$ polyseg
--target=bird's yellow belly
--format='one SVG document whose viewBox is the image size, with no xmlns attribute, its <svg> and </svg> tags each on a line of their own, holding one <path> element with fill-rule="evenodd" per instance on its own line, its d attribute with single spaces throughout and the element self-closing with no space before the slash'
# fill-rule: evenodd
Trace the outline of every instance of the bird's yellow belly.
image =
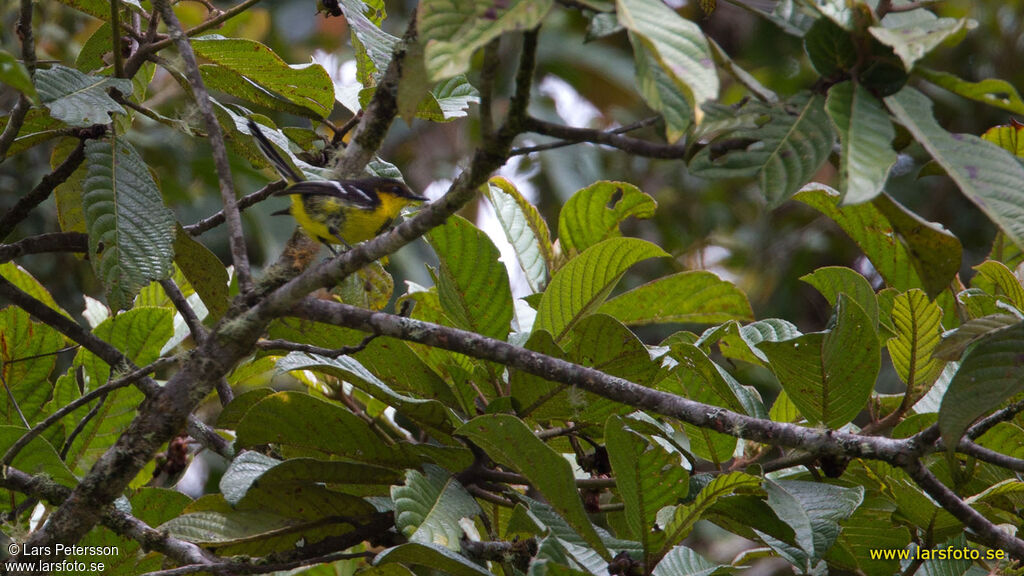
<svg viewBox="0 0 1024 576">
<path fill-rule="evenodd" d="M 349 245 L 353 245 L 376 236 L 390 225 L 392 219 L 388 216 L 387 211 L 378 210 L 372 211 L 345 205 L 335 198 L 327 196 L 308 196 L 292 195 L 290 212 L 306 233 L 315 239 L 329 244 L 342 244 L 342 240 Z"/>
</svg>

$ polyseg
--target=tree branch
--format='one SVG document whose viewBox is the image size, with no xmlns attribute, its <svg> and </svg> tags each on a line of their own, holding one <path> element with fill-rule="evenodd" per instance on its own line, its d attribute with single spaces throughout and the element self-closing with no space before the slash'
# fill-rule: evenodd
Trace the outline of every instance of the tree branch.
<svg viewBox="0 0 1024 576">
<path fill-rule="evenodd" d="M 685 146 L 680 144 L 671 145 L 655 143 L 610 132 L 565 126 L 530 117 L 525 120 L 524 130 L 554 137 L 571 142 L 586 142 L 610 146 L 635 155 L 660 159 L 677 159 L 684 158 L 687 150 Z"/>
<path fill-rule="evenodd" d="M 972 530 L 981 542 L 993 548 L 1001 549 L 1007 552 L 1018 560 L 1024 560 L 1024 540 L 1016 538 L 999 528 L 966 503 L 951 490 L 941 483 L 919 460 L 915 458 L 906 463 L 903 467 L 913 480 L 928 494 L 946 510 Z"/>
<path fill-rule="evenodd" d="M 32 27 L 33 7 L 33 0 L 21 0 L 19 18 L 17 26 L 17 32 L 20 39 L 22 52 L 22 59 L 30 75 L 34 76 L 36 65 L 36 59 L 34 39 Z M 19 94 L 18 100 L 8 117 L 8 122 L 0 136 L 0 161 L 4 160 L 10 147 L 17 137 L 31 104 L 28 98 L 23 94 Z"/>
<path fill-rule="evenodd" d="M 47 199 L 57 186 L 67 180 L 84 160 L 84 141 L 80 141 L 78 145 L 71 153 L 55 170 L 43 177 L 41 181 L 31 191 L 20 198 L 17 203 L 0 218 L 0 239 L 7 237 L 16 226 L 29 215 L 34 208 Z"/>
<path fill-rule="evenodd" d="M 162 531 L 156 530 L 137 518 L 110 506 L 101 517 L 102 524 L 119 534 L 139 542 L 145 550 L 153 550 L 161 553 L 177 563 L 203 565 L 211 563 L 213 559 L 210 555 L 195 544 L 174 538 Z M 19 492 L 54 505 L 59 506 L 68 499 L 72 490 L 41 474 L 34 476 L 13 468 L 7 467 L 4 475 L 0 476 L 0 487 Z"/>
<path fill-rule="evenodd" d="M 220 126 L 216 118 L 207 90 L 200 74 L 195 56 L 190 44 L 168 0 L 153 0 L 154 8 L 159 11 L 170 32 L 171 39 L 175 41 L 185 66 L 187 76 L 206 127 L 215 164 L 228 232 L 230 248 L 241 291 L 246 293 L 252 289 L 252 280 L 239 211 L 227 152 Z"/>
<path fill-rule="evenodd" d="M 238 200 L 237 206 L 240 211 L 244 211 L 250 207 L 271 197 L 276 192 L 282 190 L 287 187 L 287 182 L 283 180 L 279 180 L 268 184 L 259 190 L 245 196 Z M 193 224 L 182 227 L 186 232 L 192 236 L 198 236 L 211 229 L 221 225 L 225 222 L 225 216 L 224 209 Z"/>
<path fill-rule="evenodd" d="M 71 232 L 63 232 L 61 233 L 50 233 L 29 237 L 10 244 L 0 244 L 0 264 L 5 263 L 24 255 L 44 253 L 69 252 L 83 253 L 88 251 L 88 237 L 85 233 Z"/>
</svg>

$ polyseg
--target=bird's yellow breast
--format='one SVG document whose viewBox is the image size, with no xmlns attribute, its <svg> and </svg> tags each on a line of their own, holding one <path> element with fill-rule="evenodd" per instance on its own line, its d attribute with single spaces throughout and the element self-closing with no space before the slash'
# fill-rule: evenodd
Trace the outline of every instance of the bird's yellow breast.
<svg viewBox="0 0 1024 576">
<path fill-rule="evenodd" d="M 331 196 L 292 195 L 290 212 L 306 233 L 315 239 L 332 244 L 342 244 L 341 240 L 351 246 L 376 236 L 385 230 L 398 215 L 402 208 L 409 204 L 409 200 L 389 194 L 380 194 L 381 204 L 371 209 L 358 207 Z"/>
</svg>

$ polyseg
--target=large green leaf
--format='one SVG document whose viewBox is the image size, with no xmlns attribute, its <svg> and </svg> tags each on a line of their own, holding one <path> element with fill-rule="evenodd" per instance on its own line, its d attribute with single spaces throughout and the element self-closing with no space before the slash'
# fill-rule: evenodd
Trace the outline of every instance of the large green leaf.
<svg viewBox="0 0 1024 576">
<path fill-rule="evenodd" d="M 915 89 L 909 87 L 885 99 L 887 107 L 956 183 L 962 192 L 984 212 L 1018 246 L 1024 247 L 1024 189 L 1019 184 L 1024 181 L 1024 167 L 1007 151 L 974 135 L 966 134 L 949 134 L 934 119 L 931 100 Z"/>
<path fill-rule="evenodd" d="M 660 530 L 656 530 L 656 517 L 659 510 L 686 497 L 689 489 L 689 475 L 683 464 L 679 453 L 670 452 L 656 443 L 649 443 L 645 437 L 629 428 L 630 421 L 619 417 L 610 417 L 605 428 L 605 436 L 609 459 L 616 478 L 616 487 L 624 502 L 626 519 L 632 532 L 638 536 L 645 551 L 651 551 L 660 545 Z"/>
<path fill-rule="evenodd" d="M 973 23 L 969 19 L 938 18 L 929 12 L 923 10 L 919 13 L 928 16 L 919 18 L 915 22 L 892 26 L 887 26 L 887 21 L 883 19 L 882 26 L 871 26 L 868 31 L 878 40 L 884 44 L 890 46 L 903 62 L 906 69 L 911 70 L 916 62 L 925 56 L 945 40 L 957 34 Z"/>
<path fill-rule="evenodd" d="M 690 533 L 698 520 L 702 519 L 706 511 L 717 502 L 734 494 L 748 494 L 760 492 L 761 479 L 742 472 L 731 472 L 716 477 L 695 495 L 693 501 L 675 507 L 664 526 L 664 546 L 655 556 L 655 564 Z"/>
<path fill-rule="evenodd" d="M 394 408 L 399 413 L 427 429 L 445 435 L 449 434 L 453 428 L 449 409 L 437 400 L 414 398 L 397 393 L 354 358 L 343 356 L 332 358 L 298 352 L 294 352 L 278 361 L 277 369 L 281 371 L 300 371 L 307 370 L 331 375 L 351 384 L 381 402 Z"/>
<path fill-rule="evenodd" d="M 718 574 L 731 574 L 732 570 L 728 567 L 712 563 L 690 548 L 680 545 L 671 549 L 652 571 L 653 576 L 712 576 Z"/>
<path fill-rule="evenodd" d="M 838 207 L 839 193 L 823 184 L 811 184 L 793 198 L 815 208 L 837 223 L 862 250 L 888 285 L 901 291 L 922 287 L 932 299 L 948 287 L 951 280 L 959 270 L 962 250 L 959 240 L 940 225 L 925 221 L 905 208 L 886 194 L 879 195 L 871 203 Z"/>
<path fill-rule="evenodd" d="M 471 518 L 481 514 L 480 506 L 459 482 L 446 471 L 436 466 L 426 464 L 424 468 L 425 474 L 415 470 L 407 471 L 404 485 L 391 487 L 391 495 L 395 508 L 395 527 L 412 542 L 416 542 L 446 547 L 454 551 L 459 551 L 463 531 L 459 522 L 464 518 Z"/>
<path fill-rule="evenodd" d="M 4 390 L 0 391 L 0 423 L 21 426 L 25 425 L 24 417 L 31 426 L 45 416 L 43 407 L 53 392 L 53 385 L 48 378 L 56 367 L 57 352 L 65 346 L 64 339 L 56 330 L 45 324 L 33 321 L 27 312 L 14 306 L 8 306 L 0 309 L 0 374 Z"/>
<path fill-rule="evenodd" d="M 546 330 L 558 340 L 580 319 L 598 308 L 629 267 L 647 258 L 668 256 L 666 252 L 656 245 L 640 239 L 619 237 L 607 239 L 591 247 L 565 265 L 553 278 L 548 288 L 544 293 L 539 304 L 534 330 Z"/>
<path fill-rule="evenodd" d="M 598 311 L 608 314 L 629 325 L 637 325 L 663 323 L 697 323 L 708 324 L 736 320 L 753 320 L 753 312 L 745 294 L 733 284 L 722 280 L 713 273 L 705 271 L 692 271 L 671 275 L 655 280 L 609 300 Z"/>
<path fill-rule="evenodd" d="M 1021 350 L 1024 350 L 1024 323 L 1019 323 L 992 333 L 980 340 L 968 351 L 947 390 L 940 407 L 938 423 L 947 449 L 954 450 L 967 427 L 979 417 L 998 406 L 1024 389 L 1024 364 L 1020 360 Z"/>
<path fill-rule="evenodd" d="M 417 11 L 417 24 L 420 37 L 424 45 L 426 65 L 430 78 L 436 81 L 455 76 L 468 70 L 471 57 L 475 51 L 505 32 L 531 29 L 537 26 L 552 6 L 552 0 L 511 0 L 507 2 L 497 3 L 487 0 L 425 0 L 419 4 Z"/>
<path fill-rule="evenodd" d="M 942 372 L 946 362 L 932 356 L 939 344 L 942 333 L 942 310 L 920 290 L 912 290 L 896 296 L 892 312 L 892 320 L 896 330 L 896 336 L 888 341 L 887 348 L 895 369 L 908 388 L 906 394 L 914 401 L 923 396 Z"/>
<path fill-rule="evenodd" d="M 1024 103 L 1017 89 L 1011 83 L 998 79 L 987 79 L 976 82 L 966 81 L 952 74 L 919 66 L 915 68 L 915 73 L 930 82 L 960 96 L 984 103 L 1018 114 L 1024 115 Z"/>
<path fill-rule="evenodd" d="M 1024 311 L 1024 288 L 1021 284 L 1021 280 L 1003 263 L 991 260 L 986 260 L 973 268 L 979 273 L 971 280 L 972 287 L 983 289 L 987 293 L 996 297 L 1020 311 Z"/>
<path fill-rule="evenodd" d="M 229 281 L 227 270 L 218 257 L 202 244 L 196 241 L 179 226 L 176 226 L 175 237 L 173 245 L 176 263 L 192 288 L 198 293 L 213 320 L 218 320 L 227 311 L 229 303 L 228 285 Z"/>
<path fill-rule="evenodd" d="M 125 109 L 108 95 L 108 90 L 113 88 L 125 96 L 131 95 L 133 89 L 131 80 L 99 76 L 86 75 L 74 69 L 59 65 L 50 68 L 38 70 L 34 77 L 39 96 L 44 106 L 49 109 L 52 117 L 73 126 L 85 127 L 95 124 L 106 124 L 111 122 L 111 113 L 125 114 Z"/>
<path fill-rule="evenodd" d="M 88 171 L 84 186 L 83 207 L 89 232 L 89 253 L 94 269 L 106 288 L 109 304 L 115 310 L 129 306 L 136 293 L 151 281 L 168 278 L 172 272 L 174 229 L 175 222 L 172 213 L 164 206 L 160 192 L 141 157 L 127 141 L 115 138 L 111 140 L 89 140 L 85 149 Z"/>
<path fill-rule="evenodd" d="M 353 461 L 386 466 L 404 467 L 418 464 L 417 459 L 412 457 L 400 446 L 389 445 L 380 437 L 359 417 L 338 405 L 298 392 L 280 392 L 266 397 L 250 408 L 238 424 L 236 446 L 241 448 L 270 443 L 276 443 L 301 448 L 311 454 L 341 457 Z"/>
<path fill-rule="evenodd" d="M 726 357 L 767 366 L 769 360 L 757 347 L 760 342 L 767 341 L 779 341 L 786 340 L 799 336 L 800 332 L 794 324 L 782 319 L 769 318 L 741 326 L 735 321 L 730 321 L 718 326 L 709 329 L 694 343 L 710 354 L 710 346 L 717 343 L 719 351 Z"/>
<path fill-rule="evenodd" d="M 23 291 L 40 301 L 67 318 L 71 320 L 71 316 L 55 301 L 53 297 L 45 287 L 24 268 L 12 262 L 0 264 L 0 277 L 2 277 Z"/>
<path fill-rule="evenodd" d="M 858 304 L 867 314 L 874 326 L 878 326 L 879 308 L 875 293 L 867 279 L 859 273 L 849 268 L 843 267 L 823 267 L 803 276 L 799 279 L 813 286 L 828 300 L 830 306 L 835 306 L 840 294 L 844 294 Z"/>
<path fill-rule="evenodd" d="M 861 306 L 844 294 L 837 299 L 835 325 L 831 330 L 803 335 L 783 342 L 763 342 L 758 346 L 770 359 L 772 368 L 790 398 L 807 420 L 835 429 L 851 421 L 865 406 L 874 386 L 881 364 L 879 341 L 871 319 Z"/>
<path fill-rule="evenodd" d="M 428 545 L 416 542 L 410 542 L 386 549 L 374 558 L 374 564 L 379 566 L 397 563 L 415 566 L 421 566 L 453 576 L 493 576 L 490 572 L 461 555 L 454 552 L 443 546 L 437 545 Z"/>
<path fill-rule="evenodd" d="M 474 331 L 489 337 L 504 340 L 508 335 L 513 314 L 513 304 L 507 269 L 499 260 L 500 253 L 485 233 L 463 218 L 456 215 L 449 218 L 445 225 L 432 229 L 427 238 L 439 257 L 440 265 L 437 276 L 438 292 L 441 304 L 447 316 L 456 322 L 458 327 Z"/>
<path fill-rule="evenodd" d="M 694 108 L 687 95 L 690 91 L 682 89 L 675 81 L 675 77 L 662 68 L 655 54 L 641 40 L 631 37 L 636 68 L 637 89 L 650 108 L 660 113 L 665 121 L 665 139 L 671 144 L 676 142 L 683 136 L 694 122 Z"/>
<path fill-rule="evenodd" d="M 698 152 L 690 162 L 690 170 L 695 175 L 707 178 L 744 178 L 757 177 L 762 191 L 770 206 L 774 207 L 788 199 L 810 180 L 829 157 L 835 138 L 832 125 L 824 109 L 824 99 L 804 93 L 793 97 L 785 102 L 770 106 L 759 102 L 749 102 L 740 109 L 740 113 L 756 113 L 763 119 L 757 128 L 731 132 L 713 141 Z"/>
<path fill-rule="evenodd" d="M 853 570 L 860 569 L 865 574 L 893 574 L 899 572 L 899 559 L 895 557 L 890 558 L 880 557 L 871 551 L 882 550 L 903 551 L 911 540 L 910 532 L 906 526 L 896 524 L 893 516 L 897 506 L 886 497 L 876 496 L 866 496 L 863 502 L 850 517 L 841 522 L 842 529 L 836 542 L 826 557 L 830 564 Z M 879 526 L 887 526 L 886 530 L 879 530 Z"/>
<path fill-rule="evenodd" d="M 896 133 L 887 113 L 879 101 L 864 87 L 853 82 L 844 82 L 830 88 L 826 104 L 826 110 L 838 130 L 841 144 L 839 186 L 845 204 L 853 204 L 870 200 L 881 193 L 890 170 L 897 160 L 897 155 L 890 145 Z"/>
<path fill-rule="evenodd" d="M 318 117 L 325 117 L 332 111 L 334 102 L 334 86 L 327 72 L 318 64 L 289 65 L 265 45 L 251 40 L 236 38 L 225 38 L 215 34 L 191 40 L 192 46 L 197 55 L 217 65 L 227 69 L 311 112 Z"/>
<path fill-rule="evenodd" d="M 476 417 L 458 429 L 457 434 L 466 437 L 483 450 L 496 462 L 520 473 L 532 484 L 585 541 L 607 561 L 611 556 L 587 515 L 575 486 L 573 471 L 568 461 L 541 441 L 520 419 L 510 415 L 496 414 Z"/>
<path fill-rule="evenodd" d="M 507 179 L 495 177 L 488 182 L 486 193 L 509 242 L 513 247 L 520 265 L 526 275 L 526 279 L 534 293 L 542 291 L 547 284 L 549 270 L 554 269 L 555 261 L 548 226 L 535 206 L 530 203 Z"/>
<path fill-rule="evenodd" d="M 696 119 L 699 123 L 702 116 L 700 105 L 707 101 L 717 98 L 719 91 L 719 80 L 710 48 L 699 26 L 683 18 L 659 0 L 616 0 L 616 11 L 620 24 L 630 31 L 630 38 L 633 43 L 641 43 L 643 47 L 666 74 L 674 86 L 692 102 Z"/>
<path fill-rule="evenodd" d="M 558 232 L 560 245 L 564 254 L 571 258 L 603 240 L 621 236 L 620 226 L 623 221 L 631 217 L 645 219 L 653 217 L 657 204 L 653 198 L 639 190 L 636 186 L 623 182 L 599 181 L 575 193 L 562 208 L 559 214 Z"/>
<path fill-rule="evenodd" d="M 829 549 L 835 542 L 841 531 L 839 522 L 851 516 L 864 499 L 864 488 L 860 486 L 849 488 L 816 482 L 784 480 L 776 482 L 766 481 L 764 487 L 768 495 L 767 502 L 777 516 L 793 528 L 798 546 L 806 555 L 807 567 L 813 566 Z"/>
</svg>

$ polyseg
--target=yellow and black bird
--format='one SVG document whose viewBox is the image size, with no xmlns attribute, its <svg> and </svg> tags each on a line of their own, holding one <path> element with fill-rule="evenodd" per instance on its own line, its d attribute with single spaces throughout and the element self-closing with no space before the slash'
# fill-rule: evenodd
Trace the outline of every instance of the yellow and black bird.
<svg viewBox="0 0 1024 576">
<path fill-rule="evenodd" d="M 257 123 L 250 119 L 247 124 L 260 149 L 283 179 L 288 182 L 288 187 L 274 194 L 291 196 L 291 208 L 274 214 L 290 213 L 309 236 L 328 245 L 339 244 L 348 247 L 376 236 L 388 229 L 405 206 L 426 201 L 426 197 L 415 194 L 400 180 L 379 177 L 347 180 L 308 181 L 289 163 L 285 160 L 264 134 Z"/>
</svg>

